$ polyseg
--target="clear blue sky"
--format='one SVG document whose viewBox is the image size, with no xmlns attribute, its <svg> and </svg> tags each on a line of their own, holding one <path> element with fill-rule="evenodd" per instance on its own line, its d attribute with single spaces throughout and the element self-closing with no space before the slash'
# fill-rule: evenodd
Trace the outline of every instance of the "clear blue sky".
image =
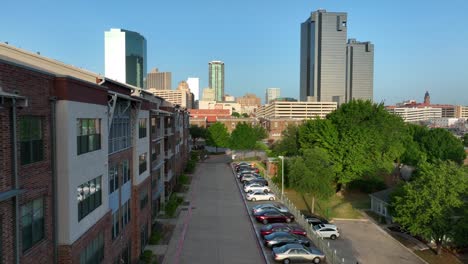
<svg viewBox="0 0 468 264">
<path fill-rule="evenodd" d="M 89 0 L 69 1 L 45 0 L 29 1 L 18 0 L 2 2 L 2 22 L 0 26 L 0 41 L 32 51 L 39 51 L 46 56 L 99 73 L 104 73 L 104 31 L 112 28 L 122 28 L 138 32 L 145 36 L 148 46 L 148 70 L 154 67 L 173 73 L 173 88 L 180 81 L 192 76 L 201 78 L 201 88 L 207 86 L 208 62 L 212 60 L 221 60 L 225 62 L 225 92 L 237 96 L 252 91 L 263 99 L 266 87 L 280 87 L 282 96 L 299 97 L 299 64 L 300 24 L 309 16 L 310 12 L 320 8 L 348 13 L 348 38 L 356 38 L 362 41 L 372 41 L 375 45 L 375 70 L 374 101 L 389 104 L 412 98 L 421 101 L 426 90 L 430 91 L 432 102 L 468 105 L 468 33 L 466 17 L 468 1 L 462 0 L 443 1 L 425 0 L 410 1 L 396 0 L 389 1 L 329 0 L 293 0 L 289 1 L 269 0 L 239 0 L 231 1 L 209 0 L 136 1 L 103 0 L 93 1 Z"/>
</svg>

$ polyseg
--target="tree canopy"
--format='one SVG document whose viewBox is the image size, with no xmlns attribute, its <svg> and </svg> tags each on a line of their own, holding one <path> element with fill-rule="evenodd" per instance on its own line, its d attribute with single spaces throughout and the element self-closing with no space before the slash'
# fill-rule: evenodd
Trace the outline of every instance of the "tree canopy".
<svg viewBox="0 0 468 264">
<path fill-rule="evenodd" d="M 227 129 L 223 123 L 217 122 L 216 122 L 208 128 L 208 132 L 207 143 L 208 145 L 216 147 L 216 148 L 221 147 L 228 147 L 229 145 L 229 141 L 230 137 Z"/>
<path fill-rule="evenodd" d="M 316 147 L 308 149 L 305 149 L 302 156 L 298 156 L 291 158 L 288 162 L 288 178 L 290 187 L 292 187 L 297 191 L 302 194 L 310 193 L 315 198 L 327 199 L 335 193 L 334 182 L 334 171 L 333 164 L 326 150 Z M 312 213 L 314 210 L 314 201 L 312 204 Z"/>
<path fill-rule="evenodd" d="M 460 207 L 464 204 L 463 195 L 466 195 L 468 175 L 465 170 L 454 163 L 450 161 L 446 162 L 439 161 L 433 164 L 425 162 L 420 163 L 418 172 L 412 181 L 403 184 L 399 190 L 394 193 L 391 204 L 391 212 L 395 222 L 399 223 L 413 234 L 421 236 L 427 240 L 434 240 L 437 246 L 437 254 L 439 254 L 444 239 L 448 238 L 451 233 L 454 221 L 453 214 L 455 209 Z"/>
<path fill-rule="evenodd" d="M 233 130 L 231 134 L 230 145 L 231 148 L 237 150 L 247 150 L 254 149 L 257 139 L 257 135 L 256 135 L 254 130 L 251 125 L 247 124 L 244 122 L 237 124 L 236 128 Z"/>
<path fill-rule="evenodd" d="M 299 140 L 301 150 L 315 147 L 319 147 L 327 151 L 334 165 L 337 180 L 338 184 L 345 184 L 368 175 L 372 175 L 383 171 L 388 172 L 393 168 L 393 164 L 401 155 L 404 151 L 404 142 L 407 133 L 405 125 L 400 117 L 391 114 L 385 110 L 383 104 L 374 104 L 369 101 L 353 100 L 339 108 L 327 116 L 327 119 L 317 119 L 308 121 L 299 128 Z"/>
<path fill-rule="evenodd" d="M 286 129 L 282 132 L 282 139 L 274 143 L 272 147 L 273 152 L 278 156 L 280 155 L 289 157 L 298 155 L 299 153 L 299 141 L 298 137 L 299 131 L 299 126 L 292 124 L 293 125 L 288 125 Z"/>
<path fill-rule="evenodd" d="M 465 134 L 464 134 L 463 138 L 463 142 L 465 147 L 468 147 L 468 133 L 467 133 Z"/>
<path fill-rule="evenodd" d="M 200 127 L 196 125 L 191 125 L 189 129 L 189 132 L 191 136 L 193 141 L 195 142 L 196 140 L 200 138 L 205 138 L 206 140 L 207 136 L 208 132 L 207 132 L 206 128 Z"/>
<path fill-rule="evenodd" d="M 231 116 L 239 118 L 240 117 L 242 116 L 237 112 L 232 112 Z"/>
</svg>

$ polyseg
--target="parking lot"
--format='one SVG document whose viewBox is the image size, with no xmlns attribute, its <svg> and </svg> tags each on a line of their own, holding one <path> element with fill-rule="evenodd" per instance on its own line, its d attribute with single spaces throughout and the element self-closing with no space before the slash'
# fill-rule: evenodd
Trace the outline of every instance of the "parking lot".
<svg viewBox="0 0 468 264">
<path fill-rule="evenodd" d="M 242 196 L 246 208 L 249 213 L 250 219 L 252 223 L 260 246 L 262 251 L 265 258 L 266 263 L 278 263 L 273 260 L 272 250 L 266 247 L 263 243 L 263 239 L 260 235 L 260 229 L 265 226 L 264 224 L 257 222 L 251 212 L 252 208 L 256 205 L 264 203 L 268 203 L 271 201 L 257 201 L 253 202 L 246 199 L 246 194 L 243 190 L 243 184 L 237 179 L 236 174 L 234 168 L 232 168 L 233 172 L 233 178 L 235 179 L 237 187 L 239 192 Z M 299 226 L 297 223 L 293 222 L 288 225 L 293 226 Z M 310 247 L 315 247 L 312 243 Z M 277 200 L 273 202 L 278 202 Z M 325 261 L 321 263 L 326 263 Z"/>
<path fill-rule="evenodd" d="M 335 224 L 341 229 L 341 237 L 334 241 L 330 241 L 330 243 L 334 248 L 338 248 L 343 256 L 348 259 L 355 259 L 361 263 L 371 263 L 388 264 L 395 263 L 408 264 L 412 263 L 421 264 L 425 263 L 406 248 L 390 237 L 371 222 L 367 221 L 351 220 L 334 220 Z"/>
</svg>

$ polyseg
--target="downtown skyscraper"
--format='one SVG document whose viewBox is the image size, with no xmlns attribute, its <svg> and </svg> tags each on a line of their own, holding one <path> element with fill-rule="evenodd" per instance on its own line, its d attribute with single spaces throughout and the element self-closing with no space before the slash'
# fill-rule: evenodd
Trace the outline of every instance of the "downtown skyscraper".
<svg viewBox="0 0 468 264">
<path fill-rule="evenodd" d="M 210 62 L 209 63 L 209 88 L 214 89 L 215 101 L 223 101 L 224 95 L 224 63 L 221 61 L 212 61 Z"/>
<path fill-rule="evenodd" d="M 120 82 L 129 84 L 140 88 L 144 88 L 147 69 L 146 66 L 147 62 L 146 39 L 138 33 L 122 29 L 117 29 L 113 28 L 105 32 L 105 76 L 109 78 Z"/>
<path fill-rule="evenodd" d="M 353 40 L 347 43 L 347 13 L 341 12 L 328 12 L 325 10 L 318 10 L 311 13 L 310 17 L 301 25 L 301 44 L 300 67 L 300 101 L 335 102 L 339 105 L 353 99 L 368 99 L 372 100 L 373 91 L 373 45 L 369 43 L 366 49 L 368 53 L 364 54 L 356 53 L 359 46 L 357 41 Z"/>
</svg>

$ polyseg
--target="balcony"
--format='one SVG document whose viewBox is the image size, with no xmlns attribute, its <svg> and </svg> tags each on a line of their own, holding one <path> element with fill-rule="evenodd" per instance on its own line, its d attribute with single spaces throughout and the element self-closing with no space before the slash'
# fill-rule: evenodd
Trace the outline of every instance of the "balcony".
<svg viewBox="0 0 468 264">
<path fill-rule="evenodd" d="M 172 135 L 173 134 L 173 130 L 170 126 L 169 128 L 165 128 L 165 135 Z"/>
</svg>

